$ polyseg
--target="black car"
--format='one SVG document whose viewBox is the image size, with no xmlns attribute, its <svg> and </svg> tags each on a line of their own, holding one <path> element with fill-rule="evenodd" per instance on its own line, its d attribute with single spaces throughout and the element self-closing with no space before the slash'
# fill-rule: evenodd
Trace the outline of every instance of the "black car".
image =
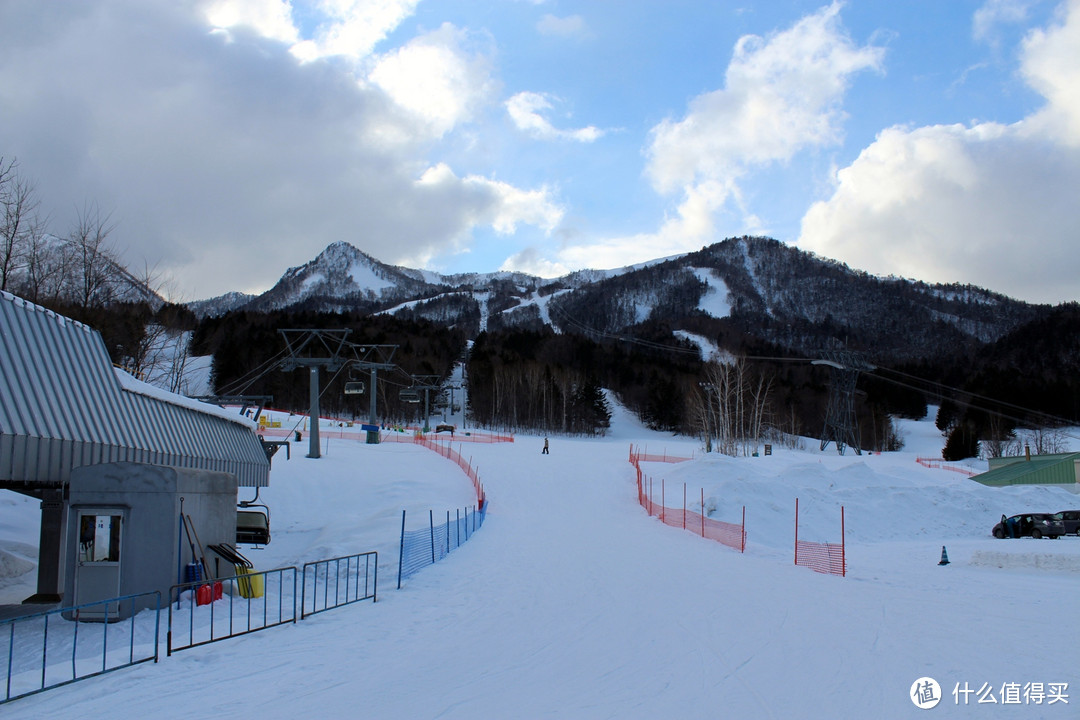
<svg viewBox="0 0 1080 720">
<path fill-rule="evenodd" d="M 1073 534 L 1080 535 L 1080 510 L 1069 510 L 1060 512 L 1054 514 L 1053 517 L 1064 524 L 1064 534 Z"/>
<path fill-rule="evenodd" d="M 1003 516 L 1003 521 L 996 524 L 992 530 L 993 536 L 997 538 L 1024 537 L 1029 536 L 1036 539 L 1044 537 L 1056 538 L 1066 533 L 1064 522 L 1055 515 L 1047 513 L 1024 513 L 1007 518 Z"/>
</svg>

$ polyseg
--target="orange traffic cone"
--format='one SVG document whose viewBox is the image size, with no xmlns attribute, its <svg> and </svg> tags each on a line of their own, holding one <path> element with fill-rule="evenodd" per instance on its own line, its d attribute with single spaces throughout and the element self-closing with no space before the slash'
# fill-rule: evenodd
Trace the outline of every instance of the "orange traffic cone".
<svg viewBox="0 0 1080 720">
<path fill-rule="evenodd" d="M 945 546 L 943 546 L 942 549 L 941 558 L 938 565 L 946 565 L 950 563 L 947 554 Z"/>
</svg>

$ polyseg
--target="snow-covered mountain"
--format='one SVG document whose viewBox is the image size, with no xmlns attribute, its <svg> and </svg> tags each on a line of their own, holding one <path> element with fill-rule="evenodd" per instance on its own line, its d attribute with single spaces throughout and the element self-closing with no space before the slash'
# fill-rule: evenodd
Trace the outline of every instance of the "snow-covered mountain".
<svg viewBox="0 0 1080 720">
<path fill-rule="evenodd" d="M 334 242 L 308 264 L 288 269 L 272 289 L 254 298 L 232 294 L 190 305 L 197 315 L 216 315 L 236 309 L 265 312 L 286 309 L 324 312 L 347 311 L 390 314 L 462 327 L 472 336 L 482 331 L 513 327 L 618 336 L 647 325 L 667 335 L 679 332 L 713 338 L 739 333 L 794 351 L 816 349 L 836 341 L 897 357 L 926 356 L 928 349 L 970 342 L 990 343 L 1048 310 L 973 286 L 935 285 L 899 278 L 873 276 L 768 238 L 744 237 L 729 239 L 695 252 L 616 270 L 582 270 L 555 280 L 508 272 L 446 275 L 384 264 L 345 242 Z"/>
</svg>

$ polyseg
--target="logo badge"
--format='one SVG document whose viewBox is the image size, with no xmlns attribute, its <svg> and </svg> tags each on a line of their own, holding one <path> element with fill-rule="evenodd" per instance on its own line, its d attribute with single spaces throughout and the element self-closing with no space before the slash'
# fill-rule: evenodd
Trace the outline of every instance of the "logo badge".
<svg viewBox="0 0 1080 720">
<path fill-rule="evenodd" d="M 941 699 L 941 689 L 939 683 L 931 677 L 921 677 L 912 684 L 909 695 L 915 706 L 921 709 L 930 709 L 936 707 L 939 703 Z"/>
</svg>

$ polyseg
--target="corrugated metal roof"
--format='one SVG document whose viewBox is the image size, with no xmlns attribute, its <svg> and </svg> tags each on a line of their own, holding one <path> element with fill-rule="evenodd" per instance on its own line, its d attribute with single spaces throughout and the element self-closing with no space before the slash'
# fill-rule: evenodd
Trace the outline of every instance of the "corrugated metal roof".
<svg viewBox="0 0 1080 720">
<path fill-rule="evenodd" d="M 1041 456 L 1035 455 L 1029 460 L 1020 457 L 1018 461 L 1000 465 L 984 473 L 971 477 L 976 481 L 989 486 L 1056 484 L 1068 484 L 1077 482 L 1077 464 L 1080 460 L 1080 453 L 1072 453 Z"/>
<path fill-rule="evenodd" d="M 121 382 L 97 331 L 5 292 L 0 292 L 0 482 L 56 484 L 67 481 L 73 467 L 107 462 L 126 461 L 225 471 L 236 475 L 241 486 L 256 487 L 268 485 L 269 463 L 253 426 L 244 419 L 223 416 L 221 409 L 131 381 Z"/>
</svg>

